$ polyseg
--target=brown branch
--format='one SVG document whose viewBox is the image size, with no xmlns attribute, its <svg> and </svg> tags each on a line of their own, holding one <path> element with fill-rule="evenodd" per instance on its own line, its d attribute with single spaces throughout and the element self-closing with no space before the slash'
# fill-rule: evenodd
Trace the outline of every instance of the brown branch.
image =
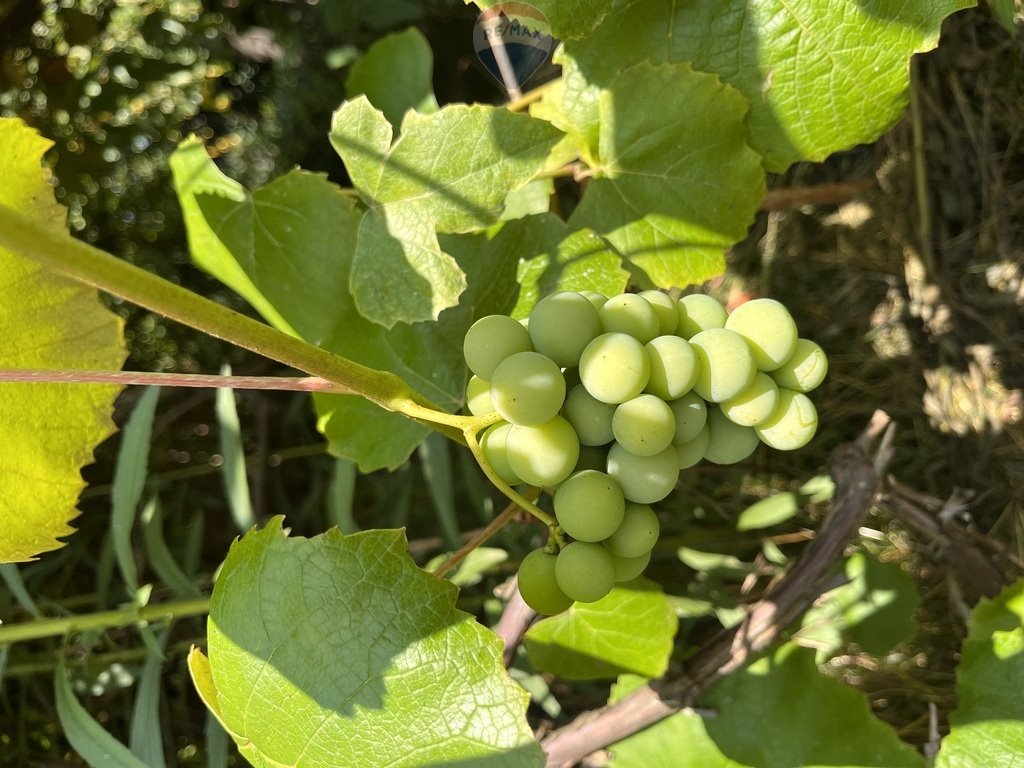
<svg viewBox="0 0 1024 768">
<path fill-rule="evenodd" d="M 584 715 L 568 725 L 551 733 L 541 744 L 547 754 L 547 768 L 563 768 L 600 749 L 682 710 L 715 680 L 736 670 L 775 641 L 784 630 L 809 607 L 819 592 L 819 583 L 842 553 L 848 541 L 870 509 L 878 490 L 880 473 L 866 453 L 855 444 L 843 444 L 834 451 L 830 469 L 837 485 L 831 511 L 814 540 L 808 546 L 795 566 L 767 595 L 752 607 L 746 619 L 735 628 L 721 632 L 691 658 L 680 678 L 669 681 L 655 681 L 636 690 L 617 703 Z"/>
<path fill-rule="evenodd" d="M 761 202 L 761 211 L 775 211 L 796 209 L 804 205 L 820 205 L 845 203 L 855 198 L 875 184 L 874 179 L 862 179 L 850 182 L 801 187 L 769 189 Z"/>
<path fill-rule="evenodd" d="M 505 606 L 498 624 L 494 631 L 504 642 L 503 659 L 505 667 L 509 667 L 514 659 L 516 651 L 526 632 L 538 615 L 533 609 L 528 606 L 522 598 L 516 586 L 512 591 L 511 596 Z"/>
</svg>

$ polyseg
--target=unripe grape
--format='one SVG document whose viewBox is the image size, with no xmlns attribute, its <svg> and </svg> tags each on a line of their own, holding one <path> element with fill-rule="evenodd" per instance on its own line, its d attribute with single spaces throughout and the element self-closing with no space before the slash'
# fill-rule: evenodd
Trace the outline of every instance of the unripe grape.
<svg viewBox="0 0 1024 768">
<path fill-rule="evenodd" d="M 628 451 L 639 456 L 651 456 L 663 451 L 671 444 L 675 434 L 675 418 L 672 409 L 661 399 L 651 394 L 643 394 L 621 404 L 616 408 L 612 418 L 612 430 L 616 441 Z"/>
<path fill-rule="evenodd" d="M 693 439 L 684 443 L 673 444 L 676 449 L 679 463 L 680 471 L 694 466 L 703 459 L 707 450 L 710 440 L 710 432 L 706 423 Z"/>
<path fill-rule="evenodd" d="M 579 293 L 562 291 L 550 295 L 540 301 L 530 313 L 529 335 L 535 350 L 551 359 L 560 367 L 577 366 L 583 349 L 603 331 L 598 312 L 590 301 Z"/>
<path fill-rule="evenodd" d="M 599 314 L 602 326 L 606 333 L 626 333 L 644 344 L 659 335 L 660 321 L 651 304 L 637 294 L 624 293 L 609 299 L 599 310 Z"/>
<path fill-rule="evenodd" d="M 707 409 L 706 402 L 694 392 L 690 392 L 685 395 L 668 403 L 674 414 L 676 423 L 676 432 L 672 442 L 678 445 L 690 442 L 704 429 L 707 418 Z"/>
<path fill-rule="evenodd" d="M 589 300 L 596 310 L 598 310 L 609 300 L 606 296 L 596 291 L 585 290 L 578 292 Z"/>
<path fill-rule="evenodd" d="M 689 340 L 698 358 L 699 375 L 693 388 L 696 393 L 709 402 L 719 403 L 740 393 L 752 383 L 757 371 L 749 345 L 741 335 L 725 329 L 710 329 L 697 334 Z"/>
<path fill-rule="evenodd" d="M 536 352 L 522 352 L 513 355 L 500 363 L 492 374 L 490 391 L 492 403 L 502 418 L 514 424 L 524 426 L 535 426 L 545 423 L 559 413 L 565 398 L 565 382 L 560 369 L 552 360 Z"/>
<path fill-rule="evenodd" d="M 574 539 L 587 542 L 599 542 L 610 536 L 621 525 L 625 509 L 625 501 L 620 487 L 613 478 L 602 472 L 590 470 L 573 474 L 560 485 L 554 495 L 553 501 L 556 518 L 565 532 Z"/>
<path fill-rule="evenodd" d="M 557 614 L 569 608 L 573 602 L 559 587 L 556 578 L 556 564 L 557 556 L 540 549 L 531 552 L 522 560 L 518 572 L 518 590 L 524 601 L 537 613 L 548 615 Z"/>
<path fill-rule="evenodd" d="M 699 368 L 696 354 L 689 342 L 677 336 L 659 336 L 644 346 L 650 361 L 650 377 L 645 390 L 667 401 L 678 399 L 692 389 L 699 375 Z"/>
<path fill-rule="evenodd" d="M 467 332 L 464 338 L 463 349 L 467 365 L 474 374 L 485 380 L 491 380 L 495 368 L 503 361 L 514 354 L 532 350 L 529 333 L 519 322 L 505 315 L 488 315 L 476 321 Z"/>
<path fill-rule="evenodd" d="M 626 508 L 622 523 L 616 531 L 605 540 L 604 544 L 612 554 L 627 558 L 638 557 L 651 551 L 657 540 L 660 533 L 660 523 L 652 508 L 644 504 L 628 503 Z"/>
<path fill-rule="evenodd" d="M 582 384 L 572 388 L 567 395 L 562 414 L 577 432 L 581 445 L 590 446 L 604 445 L 613 441 L 612 419 L 616 406 L 596 400 Z"/>
<path fill-rule="evenodd" d="M 815 434 L 818 422 L 817 412 L 812 402 L 805 394 L 782 388 L 779 391 L 779 402 L 775 412 L 764 422 L 755 428 L 757 437 L 766 444 L 778 450 L 795 450 L 807 444 Z"/>
<path fill-rule="evenodd" d="M 679 469 L 678 455 L 674 447 L 670 446 L 660 453 L 645 457 L 632 454 L 617 443 L 613 443 L 608 454 L 608 472 L 619 484 L 627 501 L 647 504 L 659 501 L 669 495 L 678 481 Z"/>
<path fill-rule="evenodd" d="M 577 541 L 569 544 L 558 554 L 555 566 L 556 581 L 563 593 L 574 600 L 585 603 L 594 602 L 604 597 L 611 591 L 615 581 L 615 569 L 611 553 L 600 544 Z"/>
<path fill-rule="evenodd" d="M 705 454 L 705 459 L 713 463 L 723 465 L 733 464 L 743 460 L 750 456 L 758 445 L 758 437 L 753 428 L 738 425 L 729 420 L 718 408 L 709 409 L 708 417 L 709 441 Z"/>
<path fill-rule="evenodd" d="M 650 361 L 642 344 L 630 335 L 622 333 L 606 333 L 593 340 L 586 348 L 581 356 L 579 370 L 581 381 L 588 392 L 595 398 L 605 403 L 616 404 L 624 402 L 640 394 L 648 382 L 650 374 Z"/>
<path fill-rule="evenodd" d="M 627 558 L 611 553 L 615 570 L 615 578 L 616 582 L 620 582 L 629 581 L 641 575 L 646 568 L 650 561 L 652 552 L 649 551 L 639 556 Z"/>
<path fill-rule="evenodd" d="M 659 290 L 645 290 L 636 294 L 648 301 L 658 317 L 660 327 L 658 336 L 674 334 L 678 326 L 679 316 L 676 304 L 667 294 Z"/>
<path fill-rule="evenodd" d="M 507 449 L 507 438 L 512 425 L 503 422 L 491 426 L 484 431 L 479 440 L 481 448 L 488 462 L 501 479 L 509 485 L 518 485 L 524 481 L 513 471 L 509 463 Z"/>
<path fill-rule="evenodd" d="M 725 307 L 714 298 L 705 294 L 692 294 L 680 298 L 677 304 L 677 309 L 679 320 L 676 335 L 689 340 L 698 333 L 705 330 L 716 328 L 723 328 L 727 319 L 727 313 Z"/>
<path fill-rule="evenodd" d="M 515 425 L 510 429 L 506 440 L 508 463 L 512 470 L 524 482 L 537 487 L 554 486 L 564 481 L 572 472 L 579 457 L 579 442 L 575 432 L 567 421 L 559 416 L 541 425 L 532 427 Z"/>
<path fill-rule="evenodd" d="M 466 396 L 466 405 L 471 414 L 478 416 L 482 416 L 494 412 L 494 406 L 490 394 L 490 382 L 486 381 L 475 375 L 472 375 L 467 383 Z"/>
<path fill-rule="evenodd" d="M 794 320 L 784 305 L 774 299 L 761 298 L 748 301 L 736 307 L 726 321 L 724 328 L 738 333 L 746 339 L 750 346 L 758 369 L 762 371 L 772 371 L 783 365 L 791 356 L 795 349 L 797 338 L 797 329 Z"/>
<path fill-rule="evenodd" d="M 774 413 L 779 399 L 779 390 L 773 379 L 765 373 L 759 371 L 750 386 L 737 395 L 724 401 L 720 405 L 723 414 L 737 425 L 752 427 L 763 423 Z"/>
<path fill-rule="evenodd" d="M 788 360 L 779 368 L 771 372 L 771 376 L 779 386 L 800 392 L 807 393 L 819 386 L 826 376 L 828 365 L 827 358 L 821 347 L 814 342 L 807 339 L 799 338 L 796 343 L 794 352 Z"/>
</svg>

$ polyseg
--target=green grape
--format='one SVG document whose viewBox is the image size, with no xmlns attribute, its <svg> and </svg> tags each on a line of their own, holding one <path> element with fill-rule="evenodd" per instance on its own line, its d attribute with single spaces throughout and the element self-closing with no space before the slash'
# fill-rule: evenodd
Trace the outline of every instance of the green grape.
<svg viewBox="0 0 1024 768">
<path fill-rule="evenodd" d="M 554 486 L 564 481 L 572 472 L 579 458 L 580 445 L 575 432 L 567 421 L 560 417 L 556 417 L 539 426 L 525 426 L 513 425 L 509 431 L 506 441 L 508 462 L 511 469 L 524 482 L 537 487 Z"/>
<path fill-rule="evenodd" d="M 743 460 L 750 456 L 758 445 L 758 437 L 753 428 L 738 425 L 729 420 L 718 408 L 709 409 L 708 416 L 709 442 L 703 458 L 713 463 L 723 465 L 733 464 Z"/>
<path fill-rule="evenodd" d="M 471 414 L 478 416 L 482 416 L 494 412 L 494 406 L 490 396 L 490 382 L 486 381 L 475 375 L 472 375 L 467 383 L 466 396 L 466 405 Z"/>
<path fill-rule="evenodd" d="M 735 396 L 747 388 L 753 381 L 757 371 L 749 345 L 743 337 L 736 333 L 725 329 L 710 329 L 694 335 L 690 341 L 698 359 L 699 375 L 692 389 L 706 401 L 718 403 Z"/>
<path fill-rule="evenodd" d="M 523 558 L 518 571 L 518 590 L 524 601 L 537 613 L 547 615 L 557 614 L 569 608 L 573 602 L 559 587 L 556 578 L 556 567 L 557 555 L 546 553 L 542 548 L 532 551 Z"/>
<path fill-rule="evenodd" d="M 690 339 L 701 331 L 717 328 L 723 328 L 727 319 L 727 313 L 725 307 L 714 298 L 705 294 L 692 294 L 680 298 L 677 304 L 677 309 L 679 320 L 676 335 L 686 339 Z"/>
<path fill-rule="evenodd" d="M 670 494 L 678 480 L 679 470 L 678 455 L 674 447 L 670 446 L 660 453 L 645 457 L 632 454 L 616 442 L 609 449 L 607 464 L 608 472 L 619 484 L 627 501 L 646 504 L 658 502 Z"/>
<path fill-rule="evenodd" d="M 805 394 L 784 388 L 779 388 L 779 405 L 769 419 L 755 428 L 757 437 L 767 445 L 778 450 L 795 450 L 807 444 L 815 434 L 818 423 L 817 413 L 814 405 Z"/>
<path fill-rule="evenodd" d="M 605 295 L 595 291 L 586 290 L 578 292 L 589 300 L 596 310 L 599 310 L 606 303 L 608 299 Z"/>
<path fill-rule="evenodd" d="M 661 452 L 670 446 L 675 435 L 675 418 L 672 409 L 661 399 L 651 394 L 642 394 L 621 404 L 615 410 L 612 419 L 612 430 L 616 441 L 629 452 L 639 456 L 651 456 Z"/>
<path fill-rule="evenodd" d="M 703 459 L 707 450 L 710 440 L 710 431 L 706 423 L 693 439 L 687 442 L 674 444 L 678 456 L 680 471 L 694 466 Z"/>
<path fill-rule="evenodd" d="M 626 333 L 644 344 L 659 335 L 660 322 L 654 309 L 648 301 L 636 294 L 624 293 L 610 299 L 598 310 L 602 326 L 606 333 Z"/>
<path fill-rule="evenodd" d="M 520 352 L 501 362 L 494 371 L 491 381 L 490 394 L 494 407 L 503 418 L 513 424 L 524 426 L 535 426 L 545 423 L 559 413 L 565 398 L 565 382 L 560 369 L 552 360 L 536 352 Z"/>
<path fill-rule="evenodd" d="M 502 361 L 515 354 L 532 350 L 529 333 L 519 322 L 505 315 L 489 315 L 477 320 L 466 333 L 463 344 L 464 355 L 467 365 L 474 374 L 485 380 L 491 380 L 495 369 Z"/>
<path fill-rule="evenodd" d="M 621 489 L 613 479 L 603 472 L 588 470 L 572 475 L 559 486 L 553 497 L 554 511 L 559 524 L 568 535 L 579 541 L 598 542 L 610 536 L 622 522 L 625 509 L 625 502 Z"/>
<path fill-rule="evenodd" d="M 598 446 L 607 444 L 613 440 L 612 419 L 616 406 L 596 400 L 581 383 L 568 392 L 563 409 L 562 414 L 577 432 L 581 445 L 588 446 Z"/>
<path fill-rule="evenodd" d="M 550 295 L 540 301 L 530 313 L 529 336 L 536 351 L 549 357 L 560 367 L 578 366 L 580 355 L 588 343 L 602 333 L 602 327 L 598 312 L 590 301 L 579 293 L 561 291 Z"/>
<path fill-rule="evenodd" d="M 574 469 L 574 473 L 590 469 L 602 472 L 605 472 L 607 468 L 607 458 L 608 450 L 606 446 L 589 446 L 581 445 L 580 450 L 580 456 Z"/>
<path fill-rule="evenodd" d="M 610 552 L 621 557 L 634 558 L 650 552 L 657 541 L 660 533 L 660 524 L 657 516 L 647 504 L 628 503 L 622 522 L 618 529 L 603 542 Z"/>
<path fill-rule="evenodd" d="M 577 541 L 569 544 L 558 554 L 555 566 L 555 574 L 557 583 L 562 592 L 574 600 L 585 603 L 594 602 L 604 597 L 611 591 L 615 581 L 615 570 L 611 553 L 599 544 Z"/>
<path fill-rule="evenodd" d="M 689 392 L 680 398 L 667 403 L 673 411 L 676 423 L 676 430 L 673 442 L 678 445 L 690 442 L 704 429 L 707 418 L 707 407 L 705 401 L 694 392 Z"/>
<path fill-rule="evenodd" d="M 650 361 L 642 344 L 630 335 L 622 333 L 605 333 L 590 342 L 581 356 L 579 370 L 581 381 L 588 392 L 597 399 L 605 403 L 616 404 L 624 402 L 640 394 L 648 382 L 650 374 Z"/>
<path fill-rule="evenodd" d="M 727 319 L 724 327 L 743 336 L 750 345 L 756 365 L 760 371 L 771 371 L 780 367 L 790 358 L 795 349 L 797 338 L 797 328 L 794 320 L 784 305 L 774 299 L 760 298 L 748 301 L 736 307 Z"/>
<path fill-rule="evenodd" d="M 615 571 L 615 578 L 616 582 L 622 582 L 629 581 L 641 575 L 649 563 L 651 558 L 651 550 L 639 556 L 627 558 L 612 553 L 613 564 Z"/>
<path fill-rule="evenodd" d="M 650 377 L 645 390 L 667 401 L 678 399 L 691 390 L 696 382 L 699 372 L 696 354 L 689 342 L 677 336 L 664 335 L 655 338 L 644 346 L 650 360 Z"/>
<path fill-rule="evenodd" d="M 807 339 L 799 338 L 796 343 L 795 350 L 791 356 L 781 367 L 771 372 L 771 376 L 779 386 L 800 392 L 807 393 L 819 386 L 824 379 L 828 368 L 827 358 L 821 347 L 814 342 Z"/>
<path fill-rule="evenodd" d="M 752 384 L 742 392 L 720 404 L 722 412 L 725 416 L 738 425 L 750 427 L 756 426 L 764 422 L 774 413 L 779 397 L 779 390 L 773 379 L 765 373 L 758 371 Z"/>
<path fill-rule="evenodd" d="M 512 425 L 506 422 L 502 422 L 487 428 L 481 436 L 479 441 L 484 455 L 488 462 L 501 479 L 509 485 L 517 485 L 523 482 L 519 476 L 513 471 L 508 461 L 507 446 L 507 438 Z"/>
<path fill-rule="evenodd" d="M 660 327 L 658 336 L 674 334 L 678 326 L 679 318 L 676 302 L 661 290 L 645 290 L 636 294 L 648 301 L 658 317 Z"/>
</svg>

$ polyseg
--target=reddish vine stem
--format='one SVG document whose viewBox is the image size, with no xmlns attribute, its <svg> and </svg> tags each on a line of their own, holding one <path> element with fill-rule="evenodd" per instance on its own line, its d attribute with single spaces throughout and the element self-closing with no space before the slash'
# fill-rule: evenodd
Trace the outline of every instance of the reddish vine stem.
<svg viewBox="0 0 1024 768">
<path fill-rule="evenodd" d="M 358 394 L 349 388 L 319 377 L 220 376 L 216 375 L 122 371 L 42 370 L 0 369 L 0 383 L 92 383 L 118 385 L 150 385 L 170 387 L 216 388 L 325 392 L 340 394 Z"/>
<path fill-rule="evenodd" d="M 517 504 L 511 503 L 485 527 L 478 532 L 447 560 L 437 568 L 434 574 L 440 578 L 447 574 L 475 549 L 481 546 L 489 539 L 508 524 L 522 508 Z"/>
<path fill-rule="evenodd" d="M 617 703 L 583 715 L 572 723 L 551 733 L 541 744 L 547 754 L 547 768 L 567 767 L 595 751 L 620 740 L 682 710 L 713 682 L 742 666 L 753 657 L 769 647 L 796 618 L 807 609 L 819 593 L 819 586 L 874 502 L 881 477 L 880 467 L 856 444 L 843 444 L 832 455 L 831 470 L 836 483 L 836 491 L 831 511 L 821 529 L 792 570 L 752 607 L 746 619 L 735 628 L 721 632 L 692 657 L 680 678 L 653 682 L 638 689 Z"/>
</svg>

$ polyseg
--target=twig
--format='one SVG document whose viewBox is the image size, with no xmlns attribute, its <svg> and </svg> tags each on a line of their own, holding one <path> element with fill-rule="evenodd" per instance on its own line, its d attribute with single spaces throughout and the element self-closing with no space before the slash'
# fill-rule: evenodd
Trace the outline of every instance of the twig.
<svg viewBox="0 0 1024 768">
<path fill-rule="evenodd" d="M 755 655 L 766 649 L 811 603 L 819 593 L 818 584 L 842 553 L 851 536 L 866 515 L 874 500 L 879 484 L 879 476 L 870 457 L 855 444 L 843 444 L 834 451 L 831 463 L 836 490 L 831 512 L 797 564 L 765 597 L 753 606 L 745 620 L 737 627 L 721 632 L 692 657 L 680 679 L 669 681 L 657 681 L 641 687 L 617 703 L 587 714 L 564 728 L 553 732 L 541 742 L 547 754 L 547 768 L 560 768 L 571 765 L 596 750 L 618 741 L 683 709 L 714 681 L 740 668 Z"/>
<path fill-rule="evenodd" d="M 0 369 L 0 383 L 92 383 L 118 385 L 149 385 L 173 387 L 252 389 L 262 390 L 326 392 L 340 394 L 358 394 L 348 387 L 317 377 L 230 376 L 194 374 L 125 371 L 55 370 Z"/>
<path fill-rule="evenodd" d="M 504 609 L 498 624 L 494 630 L 504 642 L 505 646 L 503 654 L 504 666 L 509 667 L 514 659 L 516 651 L 526 632 L 538 614 L 524 602 L 516 586 L 515 587 Z"/>
<path fill-rule="evenodd" d="M 447 560 L 436 569 L 435 575 L 442 578 L 465 558 L 471 552 L 479 547 L 509 523 L 521 509 L 518 504 L 511 503 L 485 527 L 479 531 L 465 544 Z"/>
<path fill-rule="evenodd" d="M 804 205 L 819 205 L 843 203 L 852 200 L 874 185 L 874 179 L 862 179 L 850 182 L 799 187 L 769 189 L 761 202 L 761 211 L 779 211 L 796 209 Z"/>
</svg>

